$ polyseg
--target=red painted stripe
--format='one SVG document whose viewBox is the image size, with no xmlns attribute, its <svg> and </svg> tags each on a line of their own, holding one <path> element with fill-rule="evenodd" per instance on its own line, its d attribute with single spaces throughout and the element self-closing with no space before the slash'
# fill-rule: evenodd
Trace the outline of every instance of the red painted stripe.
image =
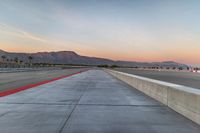
<svg viewBox="0 0 200 133">
<path fill-rule="evenodd" d="M 0 97 L 6 96 L 9 95 L 22 91 L 32 88 L 38 86 L 51 82 L 57 80 L 64 78 L 66 78 L 74 75 L 79 74 L 83 72 L 88 71 L 88 69 L 86 70 L 80 71 L 72 74 L 58 77 L 48 80 L 42 81 L 37 83 L 31 84 L 17 88 L 9 90 L 7 90 L 0 92 Z"/>
</svg>

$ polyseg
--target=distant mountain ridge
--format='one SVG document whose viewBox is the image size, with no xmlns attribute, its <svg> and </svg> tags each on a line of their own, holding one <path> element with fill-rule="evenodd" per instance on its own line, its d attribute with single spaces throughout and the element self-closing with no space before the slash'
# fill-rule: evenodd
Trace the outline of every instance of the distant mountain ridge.
<svg viewBox="0 0 200 133">
<path fill-rule="evenodd" d="M 104 65 L 102 64 L 113 65 L 125 66 L 134 67 L 181 67 L 185 68 L 188 67 L 187 65 L 179 63 L 173 61 L 157 62 L 153 62 L 151 63 L 147 62 L 143 62 L 125 61 L 116 61 L 108 59 L 95 57 L 82 56 L 72 51 L 66 51 L 50 52 L 46 52 L 28 53 L 20 53 L 8 52 L 1 50 L 0 51 L 0 56 L 4 55 L 5 56 L 9 59 L 13 59 L 17 57 L 18 59 L 23 61 L 24 62 L 29 62 L 28 56 L 32 56 L 33 58 L 32 62 L 35 63 L 44 63 L 61 64 L 65 64 L 92 65 Z M 2 60 L 1 57 L 0 60 Z"/>
</svg>

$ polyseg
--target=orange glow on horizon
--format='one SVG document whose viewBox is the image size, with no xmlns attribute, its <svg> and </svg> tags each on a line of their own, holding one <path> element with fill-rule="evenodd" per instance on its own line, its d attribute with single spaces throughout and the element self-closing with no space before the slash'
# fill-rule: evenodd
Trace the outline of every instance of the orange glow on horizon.
<svg viewBox="0 0 200 133">
<path fill-rule="evenodd" d="M 138 53 L 132 52 L 135 53 L 131 55 L 131 53 L 126 54 L 122 53 L 116 53 L 108 51 L 96 50 L 78 49 L 51 49 L 51 48 L 44 50 L 40 50 L 27 48 L 17 47 L 8 47 L 4 45 L 1 45 L 1 49 L 8 52 L 22 52 L 29 53 L 42 52 L 61 51 L 73 51 L 80 55 L 85 56 L 96 57 L 109 59 L 114 60 L 132 61 L 143 62 L 154 62 L 171 61 L 175 61 L 181 63 L 190 64 L 194 64 L 200 65 L 196 63 L 196 58 L 197 56 L 200 57 L 200 55 L 195 52 L 189 54 L 186 52 L 179 52 L 178 55 L 174 53 L 173 53 L 171 57 L 167 57 L 159 56 L 158 54 L 146 53 L 140 54 L 142 53 Z M 184 57 L 182 56 L 179 55 L 184 55 Z M 140 55 L 142 56 L 137 56 Z M 5 47 L 2 47 L 3 46 Z"/>
</svg>

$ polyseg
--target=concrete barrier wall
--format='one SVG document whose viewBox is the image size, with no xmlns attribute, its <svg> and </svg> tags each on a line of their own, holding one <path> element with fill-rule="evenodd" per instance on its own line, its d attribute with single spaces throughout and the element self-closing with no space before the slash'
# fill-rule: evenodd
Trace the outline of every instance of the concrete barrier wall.
<svg viewBox="0 0 200 133">
<path fill-rule="evenodd" d="M 119 79 L 125 82 L 144 93 L 149 96 L 164 104 L 172 109 L 190 119 L 200 125 L 200 90 L 180 85 L 165 82 L 147 78 L 130 74 L 125 73 L 107 69 L 104 70 Z"/>
</svg>

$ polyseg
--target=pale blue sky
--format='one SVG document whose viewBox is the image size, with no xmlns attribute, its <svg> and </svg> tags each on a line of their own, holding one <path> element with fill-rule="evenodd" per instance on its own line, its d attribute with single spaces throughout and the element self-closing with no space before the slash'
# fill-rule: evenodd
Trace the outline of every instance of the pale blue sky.
<svg viewBox="0 0 200 133">
<path fill-rule="evenodd" d="M 200 25 L 200 1 L 198 0 L 0 0 L 0 49 L 11 51 L 26 52 L 68 50 L 73 50 L 84 55 L 104 57 L 116 59 L 143 61 L 157 61 L 172 60 L 184 63 L 200 65 L 198 58 L 200 58 Z"/>
</svg>

